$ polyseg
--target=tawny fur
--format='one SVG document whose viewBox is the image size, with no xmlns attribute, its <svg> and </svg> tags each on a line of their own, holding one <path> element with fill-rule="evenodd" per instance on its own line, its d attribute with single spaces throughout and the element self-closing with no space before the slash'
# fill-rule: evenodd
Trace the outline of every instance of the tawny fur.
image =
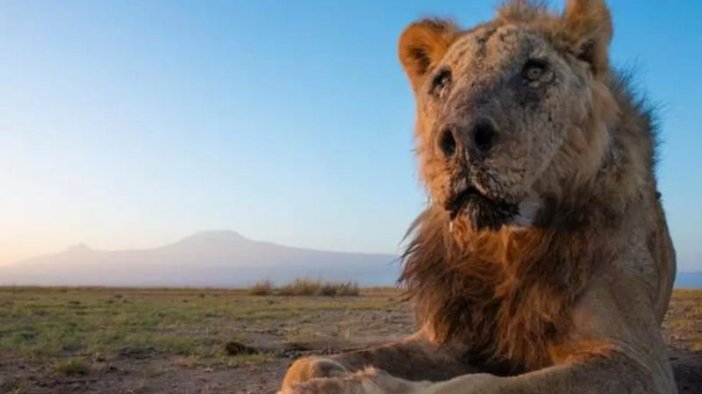
<svg viewBox="0 0 702 394">
<path fill-rule="evenodd" d="M 659 198 L 655 176 L 655 134 L 650 111 L 632 93 L 626 78 L 610 69 L 607 51 L 613 32 L 610 14 L 602 0 L 569 0 L 561 16 L 551 12 L 539 2 L 513 1 L 502 6 L 494 20 L 468 30 L 460 30 L 453 22 L 426 20 L 409 25 L 400 40 L 399 55 L 417 99 L 417 150 L 421 176 L 431 201 L 410 230 L 401 279 L 415 305 L 421 330 L 409 339 L 380 348 L 340 355 L 330 359 L 304 359 L 297 361 L 282 384 L 287 393 L 320 393 L 333 386 L 337 393 L 427 393 L 456 394 L 481 393 L 670 393 L 676 391 L 659 330 L 669 300 L 675 269 L 675 256 Z M 497 147 L 484 158 L 472 153 L 449 156 L 440 143 L 447 130 L 471 130 L 477 119 L 489 122 L 499 131 Z M 500 213 L 457 214 L 449 209 L 457 184 L 468 182 L 497 210 L 512 206 Z M 521 70 L 536 59 L 541 62 L 535 78 L 523 81 Z M 520 218 L 523 202 L 533 202 L 539 213 Z M 366 372 L 348 375 L 371 365 L 388 373 Z"/>
</svg>

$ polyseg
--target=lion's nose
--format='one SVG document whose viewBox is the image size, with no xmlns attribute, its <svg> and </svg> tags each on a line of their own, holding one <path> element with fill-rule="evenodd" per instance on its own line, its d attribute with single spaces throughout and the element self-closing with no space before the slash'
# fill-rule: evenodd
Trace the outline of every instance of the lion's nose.
<svg viewBox="0 0 702 394">
<path fill-rule="evenodd" d="M 492 121 L 486 118 L 482 118 L 475 120 L 470 127 L 461 127 L 454 125 L 446 126 L 439 134 L 437 144 L 442 154 L 448 159 L 452 159 L 458 151 L 465 149 L 467 154 L 474 159 L 481 159 L 488 155 L 494 148 L 498 138 L 498 134 L 497 129 Z"/>
<path fill-rule="evenodd" d="M 492 151 L 497 141 L 498 134 L 493 122 L 488 119 L 479 119 L 474 125 L 470 134 L 470 149 L 469 154 L 477 158 L 484 157 Z"/>
<path fill-rule="evenodd" d="M 456 137 L 454 132 L 455 128 L 451 127 L 447 127 L 442 130 L 439 136 L 438 144 L 439 148 L 445 157 L 448 159 L 452 158 L 456 153 L 457 148 L 457 144 Z"/>
</svg>

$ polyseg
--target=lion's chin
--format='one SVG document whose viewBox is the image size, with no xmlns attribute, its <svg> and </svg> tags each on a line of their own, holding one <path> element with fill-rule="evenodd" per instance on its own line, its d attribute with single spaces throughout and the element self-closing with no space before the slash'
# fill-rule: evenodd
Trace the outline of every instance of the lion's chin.
<svg viewBox="0 0 702 394">
<path fill-rule="evenodd" d="M 465 200 L 459 212 L 452 219 L 466 218 L 474 230 L 491 230 L 496 231 L 500 229 L 504 226 L 509 226 L 518 229 L 526 229 L 536 226 L 543 211 L 544 205 L 543 200 L 537 197 L 527 197 L 517 204 L 513 204 L 491 200 L 481 195 L 471 196 Z"/>
<path fill-rule="evenodd" d="M 451 221 L 461 218 L 465 218 L 471 225 L 474 230 L 499 230 L 502 226 L 512 224 L 519 216 L 520 209 L 519 205 L 504 202 L 491 199 L 478 192 L 475 188 L 467 188 L 465 191 L 455 196 L 446 206 Z"/>
<path fill-rule="evenodd" d="M 460 215 L 467 218 L 474 230 L 490 230 L 497 231 L 503 226 L 512 224 L 519 213 L 517 205 L 493 201 L 481 196 L 478 198 L 470 198 L 466 203 Z"/>
</svg>

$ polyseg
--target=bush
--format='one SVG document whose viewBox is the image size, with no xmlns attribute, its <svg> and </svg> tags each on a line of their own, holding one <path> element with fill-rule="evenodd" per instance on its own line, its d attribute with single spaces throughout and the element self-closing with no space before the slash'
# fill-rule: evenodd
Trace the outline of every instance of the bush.
<svg viewBox="0 0 702 394">
<path fill-rule="evenodd" d="M 317 295 L 320 291 L 321 286 L 321 282 L 303 279 L 297 279 L 292 282 L 286 285 L 279 288 L 277 294 L 285 296 L 310 296 Z"/>
<path fill-rule="evenodd" d="M 297 279 L 288 284 L 277 288 L 269 280 L 259 281 L 248 289 L 248 294 L 255 296 L 268 296 L 272 295 L 285 296 L 326 296 L 330 297 L 339 296 L 356 296 L 360 295 L 360 289 L 357 283 L 353 282 L 324 282 L 320 280 L 301 279 Z"/>
<path fill-rule="evenodd" d="M 339 283 L 336 287 L 338 296 L 360 296 L 360 289 L 357 283 L 353 282 L 346 282 L 344 283 Z"/>
<path fill-rule="evenodd" d="M 259 296 L 263 296 L 272 295 L 274 287 L 270 280 L 264 280 L 258 282 L 252 286 L 249 290 L 249 295 Z"/>
<path fill-rule="evenodd" d="M 348 282 L 323 282 L 319 280 L 297 279 L 289 284 L 279 288 L 277 294 L 284 296 L 358 296 L 360 293 L 359 287 L 356 283 Z"/>
</svg>

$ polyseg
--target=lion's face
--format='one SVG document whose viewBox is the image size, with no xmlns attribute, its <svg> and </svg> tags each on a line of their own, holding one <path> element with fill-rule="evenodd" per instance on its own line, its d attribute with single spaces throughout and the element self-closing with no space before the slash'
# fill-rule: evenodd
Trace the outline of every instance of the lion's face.
<svg viewBox="0 0 702 394">
<path fill-rule="evenodd" d="M 573 188 L 595 170 L 601 160 L 606 142 L 606 129 L 600 106 L 607 96 L 598 82 L 591 63 L 554 44 L 553 33 L 531 23 L 492 22 L 466 32 L 458 32 L 452 24 L 436 21 L 425 21 L 413 25 L 404 32 L 400 45 L 401 58 L 411 79 L 416 94 L 418 115 L 417 140 L 422 177 L 434 202 L 444 207 L 451 219 L 468 219 L 473 228 L 497 229 L 506 224 L 529 226 L 536 222 L 546 200 L 550 201 L 563 195 L 565 189 Z"/>
</svg>

